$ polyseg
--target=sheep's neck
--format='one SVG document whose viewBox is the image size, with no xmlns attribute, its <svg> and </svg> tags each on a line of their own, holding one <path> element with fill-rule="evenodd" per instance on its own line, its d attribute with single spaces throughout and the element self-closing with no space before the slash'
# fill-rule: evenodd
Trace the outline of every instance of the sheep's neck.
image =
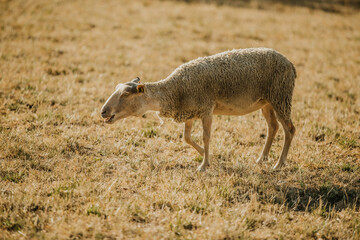
<svg viewBox="0 0 360 240">
<path fill-rule="evenodd" d="M 146 83 L 145 86 L 145 101 L 149 112 L 150 111 L 161 111 L 161 98 L 160 93 L 158 90 L 160 89 L 157 89 L 158 85 L 157 83 Z"/>
</svg>

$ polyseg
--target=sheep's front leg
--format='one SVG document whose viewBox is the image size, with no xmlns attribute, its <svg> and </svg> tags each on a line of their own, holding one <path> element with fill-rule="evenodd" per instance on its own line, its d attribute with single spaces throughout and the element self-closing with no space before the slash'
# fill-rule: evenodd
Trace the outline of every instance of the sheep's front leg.
<svg viewBox="0 0 360 240">
<path fill-rule="evenodd" d="M 184 138 L 186 142 L 187 143 L 195 148 L 200 154 L 200 155 L 204 155 L 204 149 L 201 147 L 196 143 L 195 143 L 191 137 L 191 131 L 193 124 L 193 119 L 189 120 L 188 119 L 185 123 Z"/>
<path fill-rule="evenodd" d="M 201 164 L 197 169 L 197 171 L 205 171 L 207 166 L 209 165 L 210 158 L 209 153 L 209 147 L 211 131 L 212 120 L 212 116 L 210 115 L 211 116 L 207 116 L 202 119 L 203 129 L 203 133 L 204 151 L 204 158 Z"/>
</svg>

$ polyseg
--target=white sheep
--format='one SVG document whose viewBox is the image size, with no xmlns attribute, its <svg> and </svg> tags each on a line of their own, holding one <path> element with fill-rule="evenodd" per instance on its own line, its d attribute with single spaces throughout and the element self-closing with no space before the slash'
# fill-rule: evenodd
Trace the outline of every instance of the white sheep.
<svg viewBox="0 0 360 240">
<path fill-rule="evenodd" d="M 278 121 L 282 124 L 285 134 L 285 139 L 282 154 L 273 169 L 278 169 L 284 165 L 295 130 L 291 120 L 291 103 L 296 75 L 296 71 L 292 63 L 279 53 L 271 49 L 263 48 L 252 48 L 228 51 L 211 56 L 198 58 L 180 66 L 164 80 L 152 83 L 139 84 L 139 77 L 127 83 L 118 85 L 115 92 L 111 95 L 102 108 L 101 115 L 105 119 L 105 123 L 113 123 L 117 120 L 130 116 L 141 116 L 149 110 L 160 112 L 160 116 L 173 118 L 176 122 L 185 122 L 184 138 L 186 142 L 194 147 L 204 158 L 197 171 L 204 171 L 209 164 L 209 147 L 212 119 L 212 115 L 243 115 L 261 109 L 268 126 L 267 139 L 261 155 L 256 162 L 260 162 L 267 159 L 275 135 L 278 129 Z M 191 130 L 194 119 L 201 119 L 203 126 L 203 135 L 204 149 L 191 139 Z"/>
</svg>

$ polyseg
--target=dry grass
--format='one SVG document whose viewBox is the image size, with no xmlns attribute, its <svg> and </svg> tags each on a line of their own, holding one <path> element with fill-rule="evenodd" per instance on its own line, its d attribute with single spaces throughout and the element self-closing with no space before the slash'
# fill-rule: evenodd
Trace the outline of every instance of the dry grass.
<svg viewBox="0 0 360 240">
<path fill-rule="evenodd" d="M 360 16 L 357 12 L 345 15 L 278 5 L 276 10 L 266 10 L 174 2 L 140 1 L 16 1 L 0 1 L 0 239 L 119 239 L 123 238 L 178 239 L 296 239 L 300 238 L 345 239 L 360 239 L 360 112 Z M 177 66 L 191 59 L 235 48 L 258 47 L 272 47 L 287 56 L 297 66 L 298 76 L 293 103 L 293 121 L 297 129 L 286 167 L 280 173 L 270 170 L 281 150 L 283 135 L 281 130 L 272 149 L 270 162 L 256 166 L 255 161 L 262 148 L 266 126 L 265 121 L 259 113 L 238 117 L 215 117 L 211 149 L 213 157 L 211 166 L 204 174 L 194 172 L 200 159 L 194 149 L 185 144 L 182 137 L 182 126 L 168 119 L 163 127 L 157 129 L 158 121 L 151 113 L 144 119 L 133 118 L 125 119 L 112 126 L 104 125 L 99 116 L 101 106 L 117 84 L 139 76 L 145 81 L 154 81 L 164 78 Z M 201 141 L 200 123 L 196 123 L 194 137 Z"/>
</svg>

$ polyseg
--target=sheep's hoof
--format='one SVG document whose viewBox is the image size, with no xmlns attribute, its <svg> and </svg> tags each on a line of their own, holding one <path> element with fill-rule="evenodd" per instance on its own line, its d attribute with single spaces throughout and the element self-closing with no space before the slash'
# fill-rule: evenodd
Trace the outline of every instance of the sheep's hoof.
<svg viewBox="0 0 360 240">
<path fill-rule="evenodd" d="M 268 156 L 261 155 L 256 161 L 256 163 L 262 163 L 260 162 L 267 161 L 268 160 Z"/>
<path fill-rule="evenodd" d="M 197 168 L 197 172 L 204 172 L 206 169 L 208 165 L 209 164 L 202 164 Z"/>
<path fill-rule="evenodd" d="M 284 164 L 284 163 L 277 162 L 275 166 L 274 165 L 273 170 L 280 170 L 281 168 Z"/>
</svg>

